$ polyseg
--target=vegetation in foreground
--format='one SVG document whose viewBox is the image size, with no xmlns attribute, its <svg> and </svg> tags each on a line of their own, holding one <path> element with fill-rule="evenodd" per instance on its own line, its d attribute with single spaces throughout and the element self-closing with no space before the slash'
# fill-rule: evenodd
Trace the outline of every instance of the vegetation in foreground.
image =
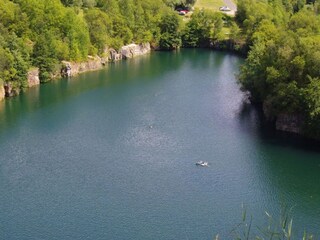
<svg viewBox="0 0 320 240">
<path fill-rule="evenodd" d="M 242 207 L 243 209 L 241 222 L 230 232 L 234 236 L 233 238 L 237 240 L 263 240 L 267 239 L 272 240 L 291 240 L 296 239 L 293 232 L 294 232 L 293 221 L 292 214 L 293 208 L 288 208 L 287 206 L 283 206 L 278 219 L 274 219 L 268 212 L 265 212 L 268 222 L 268 224 L 264 227 L 254 225 L 253 216 L 248 214 L 247 210 L 243 205 Z M 314 235 L 307 233 L 305 230 L 297 239 L 306 240 L 311 240 L 315 239 Z M 215 240 L 219 240 L 219 235 L 216 235 Z"/>
</svg>

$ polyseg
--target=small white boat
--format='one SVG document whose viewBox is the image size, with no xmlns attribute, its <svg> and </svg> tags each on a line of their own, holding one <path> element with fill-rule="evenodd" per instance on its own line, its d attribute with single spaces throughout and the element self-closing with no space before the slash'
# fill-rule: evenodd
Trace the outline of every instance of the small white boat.
<svg viewBox="0 0 320 240">
<path fill-rule="evenodd" d="M 208 162 L 200 161 L 198 162 L 196 162 L 197 167 L 198 166 L 207 167 L 209 166 Z"/>
</svg>

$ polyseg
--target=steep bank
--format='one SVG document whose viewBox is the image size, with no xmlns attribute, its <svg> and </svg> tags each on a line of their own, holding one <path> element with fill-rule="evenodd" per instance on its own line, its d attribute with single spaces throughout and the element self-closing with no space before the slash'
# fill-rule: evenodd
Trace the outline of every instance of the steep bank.
<svg viewBox="0 0 320 240">
<path fill-rule="evenodd" d="M 63 77 L 71 77 L 85 72 L 98 70 L 103 68 L 108 62 L 112 62 L 119 61 L 125 59 L 132 58 L 150 53 L 151 49 L 149 42 L 142 44 L 132 44 L 121 47 L 119 51 L 117 51 L 114 49 L 106 49 L 106 57 L 92 56 L 88 56 L 88 60 L 83 62 L 77 62 L 61 61 L 61 68 L 57 71 L 51 74 L 52 79 Z M 0 101 L 6 97 L 10 97 L 18 95 L 20 92 L 14 87 L 12 82 L 8 82 L 0 86 Z M 33 68 L 28 71 L 27 78 L 27 88 L 35 86 L 40 84 L 39 73 L 39 68 Z"/>
<path fill-rule="evenodd" d="M 316 9 L 306 8 L 303 4 L 300 6 L 292 6 L 292 12 L 280 2 L 275 5 L 272 3 L 267 3 L 260 9 L 261 6 L 259 2 L 253 2 L 249 5 L 246 1 L 238 1 L 238 13 L 236 17 L 238 24 L 242 27 L 241 31 L 246 37 L 246 41 L 251 47 L 245 62 L 240 69 L 239 80 L 242 88 L 250 93 L 253 99 L 261 103 L 270 105 L 268 107 L 271 111 L 272 121 L 277 130 L 294 133 L 320 140 L 320 73 L 319 69 L 320 63 L 319 53 L 320 47 L 319 35 L 320 31 L 320 24 L 319 13 Z M 257 15 L 253 18 L 253 10 L 260 8 L 259 12 L 255 12 Z M 269 17 L 265 18 L 265 13 L 270 13 Z M 269 118 L 269 114 L 265 113 L 266 117 Z M 275 9 L 279 9 L 279 11 L 271 11 Z"/>
<path fill-rule="evenodd" d="M 62 66 L 59 77 L 71 77 L 79 74 L 84 72 L 96 70 L 103 68 L 107 61 L 106 61 L 98 56 L 93 57 L 89 56 L 87 61 L 83 62 L 73 62 L 63 61 L 61 62 Z"/>
<path fill-rule="evenodd" d="M 92 56 L 88 56 L 88 60 L 84 62 L 74 62 L 62 61 L 61 77 L 69 77 L 77 75 L 84 72 L 98 70 L 104 67 L 106 63 L 110 62 L 114 62 L 143 55 L 148 54 L 151 50 L 150 43 L 144 43 L 142 44 L 134 44 L 126 45 L 120 48 L 118 52 L 113 48 L 107 49 L 105 51 L 107 57 Z"/>
<path fill-rule="evenodd" d="M 34 69 L 30 69 L 28 73 L 28 87 L 30 87 L 35 86 L 40 84 L 39 73 L 39 69 L 37 68 L 32 68 Z"/>
<path fill-rule="evenodd" d="M 230 39 L 226 39 L 224 40 L 215 41 L 211 44 L 210 48 L 220 51 L 227 51 L 235 53 L 245 57 L 247 56 L 249 50 L 249 46 L 247 45 L 245 41 L 236 40 Z"/>
<path fill-rule="evenodd" d="M 305 120 L 302 114 L 285 112 L 277 113 L 275 113 L 273 109 L 271 104 L 265 101 L 262 105 L 263 114 L 264 114 L 265 119 L 269 122 L 273 124 L 275 129 L 280 131 L 297 134 L 303 135 L 303 127 L 305 123 Z M 261 107 L 261 105 L 257 105 Z"/>
<path fill-rule="evenodd" d="M 301 115 L 295 114 L 282 113 L 277 116 L 275 124 L 275 128 L 280 131 L 288 132 L 302 135 L 304 134 L 303 131 L 304 119 Z"/>
<path fill-rule="evenodd" d="M 3 85 L 0 85 L 0 102 L 3 98 L 4 100 L 5 95 L 5 91 Z"/>
</svg>

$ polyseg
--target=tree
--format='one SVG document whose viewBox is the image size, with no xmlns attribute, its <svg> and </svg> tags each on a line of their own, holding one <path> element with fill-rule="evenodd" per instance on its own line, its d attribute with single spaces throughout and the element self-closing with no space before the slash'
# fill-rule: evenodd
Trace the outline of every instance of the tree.
<svg viewBox="0 0 320 240">
<path fill-rule="evenodd" d="M 211 11 L 201 9 L 203 10 L 198 10 L 194 11 L 191 20 L 187 23 L 183 33 L 182 38 L 183 46 L 188 47 L 205 47 L 209 46 L 213 40 L 217 39 L 221 31 L 223 24 L 222 15 L 219 13 L 215 13 Z"/>
<path fill-rule="evenodd" d="M 110 19 L 107 14 L 97 9 L 90 9 L 86 11 L 85 16 L 86 21 L 88 25 L 90 36 L 90 40 L 92 45 L 96 48 L 98 53 L 102 53 L 104 50 L 106 46 L 108 39 L 108 38 L 111 34 L 112 27 L 112 23 Z"/>
<path fill-rule="evenodd" d="M 171 50 L 179 48 L 181 46 L 180 31 L 180 20 L 176 13 L 171 12 L 167 12 L 164 16 L 163 14 L 160 25 L 160 32 L 161 34 L 159 44 L 160 48 L 166 50 Z"/>
</svg>

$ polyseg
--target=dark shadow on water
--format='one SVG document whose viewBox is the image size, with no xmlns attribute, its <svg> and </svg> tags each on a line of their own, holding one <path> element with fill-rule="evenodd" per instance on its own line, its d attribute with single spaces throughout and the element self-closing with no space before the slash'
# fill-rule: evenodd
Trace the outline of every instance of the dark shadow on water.
<svg viewBox="0 0 320 240">
<path fill-rule="evenodd" d="M 255 166 L 255 171 L 257 177 L 255 181 L 260 182 L 263 187 L 269 202 L 273 202 L 272 208 L 264 209 L 276 217 L 281 209 L 281 205 L 284 204 L 290 207 L 295 207 L 292 213 L 294 220 L 294 231 L 295 236 L 302 236 L 304 230 L 319 235 L 319 221 L 320 207 L 319 209 L 320 192 L 318 176 L 320 167 L 320 142 L 302 137 L 298 135 L 275 130 L 274 124 L 266 121 L 261 108 L 244 101 L 241 106 L 238 117 L 240 128 L 245 134 L 249 135 L 249 139 L 253 139 L 254 149 L 259 153 L 259 157 L 252 159 L 252 166 Z M 306 223 L 305 219 L 309 219 L 310 222 Z"/>
<path fill-rule="evenodd" d="M 308 138 L 302 136 L 294 133 L 279 131 L 275 129 L 275 123 L 271 122 L 268 122 L 264 116 L 261 106 L 251 104 L 247 101 L 243 101 L 239 113 L 239 118 L 241 126 L 246 131 L 251 134 L 256 134 L 259 139 L 268 144 L 271 144 L 283 147 L 298 148 L 302 150 L 308 151 L 312 151 L 320 153 L 320 141 L 315 140 Z"/>
</svg>

